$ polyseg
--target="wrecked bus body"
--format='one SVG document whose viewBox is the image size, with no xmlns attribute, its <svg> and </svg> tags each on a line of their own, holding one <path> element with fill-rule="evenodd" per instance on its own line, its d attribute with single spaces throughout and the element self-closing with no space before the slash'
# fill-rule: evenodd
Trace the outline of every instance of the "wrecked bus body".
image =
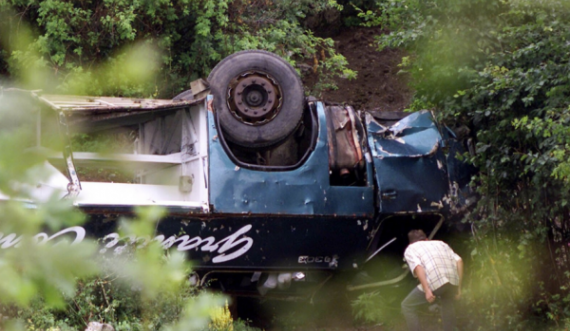
<svg viewBox="0 0 570 331">
<path fill-rule="evenodd" d="M 171 100 L 162 100 L 42 95 L 35 92 L 16 92 L 34 99 L 37 106 L 37 146 L 49 159 L 43 166 L 52 175 L 36 186 L 33 200 L 42 201 L 53 193 L 70 200 L 89 217 L 86 224 L 35 236 L 38 242 L 56 242 L 65 237 L 73 243 L 90 236 L 99 239 L 102 251 L 119 254 L 128 245 L 147 240 L 157 241 L 165 248 L 186 252 L 188 259 L 196 261 L 192 278 L 197 284 L 209 284 L 235 294 L 308 297 L 334 274 L 363 270 L 368 262 L 385 254 L 401 255 L 407 242 L 406 234 L 412 228 L 424 228 L 432 237 L 454 208 L 457 183 L 453 179 L 458 175 L 449 172 L 445 146 L 454 140 L 444 139 L 430 111 L 416 112 L 390 125 L 377 120 L 370 113 L 354 111 L 350 106 L 330 104 L 304 97 L 302 89 L 295 91 L 300 83 L 294 70 L 283 60 L 267 52 L 247 51 L 232 55 L 215 68 L 208 80 L 194 83 L 193 90 Z M 121 238 L 117 230 L 119 217 L 132 217 L 134 206 L 162 206 L 169 214 L 158 223 L 155 238 Z M 131 137 L 132 152 L 105 154 L 72 150 L 72 136 L 78 132 L 89 133 L 112 132 Z M 42 147 L 42 139 L 50 135 L 49 122 L 60 127 L 64 141 L 63 152 Z M 118 168 L 128 172 L 125 178 L 89 178 L 89 169 Z M 0 237 L 0 249 L 8 249 L 18 243 L 17 234 L 5 234 Z M 387 274 L 386 279 L 376 278 L 371 286 L 380 286 L 400 281 L 404 276 Z M 236 59 L 240 63 L 234 73 L 226 68 L 235 66 Z M 0 199 L 10 199 L 0 193 Z M 272 122 L 276 127 L 266 128 Z"/>
</svg>

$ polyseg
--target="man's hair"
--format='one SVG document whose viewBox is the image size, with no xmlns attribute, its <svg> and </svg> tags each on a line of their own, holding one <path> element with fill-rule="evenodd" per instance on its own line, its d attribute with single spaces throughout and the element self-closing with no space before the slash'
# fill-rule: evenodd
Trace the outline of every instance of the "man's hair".
<svg viewBox="0 0 570 331">
<path fill-rule="evenodd" d="M 427 239 L 427 237 L 423 230 L 419 229 L 414 229 L 416 230 L 411 230 L 408 234 L 409 243 L 411 244 L 417 242 L 417 241 L 421 241 Z"/>
</svg>

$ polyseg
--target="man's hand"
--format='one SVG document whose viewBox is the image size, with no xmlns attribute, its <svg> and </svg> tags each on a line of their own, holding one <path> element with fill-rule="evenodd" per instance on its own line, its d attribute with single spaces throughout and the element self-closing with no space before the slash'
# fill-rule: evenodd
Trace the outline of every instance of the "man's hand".
<svg viewBox="0 0 570 331">
<path fill-rule="evenodd" d="M 460 299 L 462 294 L 461 292 L 461 288 L 459 288 L 458 287 L 457 292 L 455 296 L 455 299 L 458 300 Z"/>
<path fill-rule="evenodd" d="M 426 300 L 430 303 L 434 302 L 436 298 L 433 294 L 428 284 L 426 276 L 425 271 L 421 265 L 419 265 L 414 269 L 414 273 L 418 276 L 417 277 L 420 282 L 425 293 Z"/>
<path fill-rule="evenodd" d="M 436 297 L 435 297 L 430 289 L 429 289 L 425 292 L 425 297 L 426 299 L 429 303 L 433 303 L 435 301 Z"/>
<path fill-rule="evenodd" d="M 455 299 L 458 300 L 461 298 L 461 289 L 463 278 L 463 268 L 464 270 L 463 262 L 461 258 L 458 259 L 456 263 L 457 263 L 457 269 L 459 280 L 457 292 Z"/>
</svg>

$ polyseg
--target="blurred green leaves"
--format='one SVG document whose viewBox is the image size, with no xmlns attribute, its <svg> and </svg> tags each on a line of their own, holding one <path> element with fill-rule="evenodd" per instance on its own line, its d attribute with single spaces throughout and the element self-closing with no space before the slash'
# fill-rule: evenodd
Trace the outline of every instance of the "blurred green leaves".
<svg viewBox="0 0 570 331">
<path fill-rule="evenodd" d="M 46 154 L 40 147 L 38 133 L 40 128 L 50 141 L 49 148 L 61 150 L 61 142 L 50 137 L 59 135 L 58 127 L 38 120 L 41 108 L 34 94 L 29 91 L 0 87 L 0 307 L 6 316 L 27 318 L 25 323 L 1 320 L 1 329 L 51 328 L 63 325 L 75 329 L 84 328 L 92 315 L 105 316 L 120 329 L 160 329 L 168 325 L 170 329 L 200 330 L 207 326 L 210 308 L 223 303 L 220 298 L 205 294 L 199 295 L 188 287 L 190 265 L 181 252 L 168 252 L 153 239 L 157 223 L 167 212 L 159 208 L 136 209 L 134 218 L 122 220 L 118 230 L 125 239 L 125 253 L 119 256 L 102 254 L 96 238 L 90 238 L 82 225 L 86 218 L 61 191 L 51 190 L 45 180 L 57 170 L 46 162 Z M 106 49 L 107 61 L 82 63 L 87 47 L 101 47 L 93 30 L 89 30 L 90 9 L 77 8 L 72 2 L 53 0 L 26 4 L 38 10 L 31 16 L 37 18 L 43 34 L 34 38 L 23 17 L 27 12 L 17 14 L 9 9 L 5 2 L 0 3 L 0 43 L 3 57 L 11 75 L 11 80 L 3 79 L 2 84 L 27 89 L 59 90 L 80 94 L 123 90 L 122 94 L 144 95 L 146 86 L 154 84 L 160 64 L 161 54 L 152 38 L 134 42 L 135 36 L 133 6 L 124 1 L 107 1 L 103 2 L 122 20 L 117 21 L 114 16 L 102 18 L 102 26 L 117 32 L 111 39 L 111 48 L 121 45 L 121 51 Z M 100 293 L 103 299 L 99 307 L 91 304 Z M 84 35 L 75 30 L 78 25 L 87 28 Z M 131 312 L 126 319 L 114 310 Z M 122 297 L 114 297 L 114 289 L 122 293 Z M 171 12 L 168 20 L 174 20 L 178 17 Z M 154 4 L 144 3 L 149 12 Z M 47 193 L 37 194 L 45 187 Z M 160 6 L 172 6 L 167 1 Z M 131 243 L 127 238 L 139 238 Z M 128 297 L 137 298 L 135 303 Z"/>
<path fill-rule="evenodd" d="M 106 93 L 115 94 L 119 94 L 125 96 L 141 96 L 151 97 L 153 96 L 151 87 L 154 83 L 155 77 L 159 74 L 161 53 L 153 42 L 140 42 L 131 45 L 123 46 L 117 53 L 110 57 L 104 62 L 93 66 L 88 70 L 82 67 L 74 67 L 69 71 L 59 87 L 60 91 L 65 91 L 65 93 L 79 95 L 102 95 Z"/>
<path fill-rule="evenodd" d="M 204 330 L 210 320 L 214 307 L 222 307 L 226 301 L 221 295 L 203 294 L 192 300 L 187 302 L 183 310 L 177 323 L 172 323 L 164 328 L 165 331 L 184 331 L 193 330 L 197 331 Z"/>
<path fill-rule="evenodd" d="M 27 306 L 38 295 L 42 297 L 48 307 L 63 307 L 64 303 L 63 297 L 73 295 L 75 291 L 75 284 L 77 277 L 85 277 L 94 275 L 98 270 L 93 257 L 97 246 L 93 243 L 84 242 L 73 247 L 66 245 L 56 245 L 50 244 L 39 246 L 30 238 L 23 237 L 18 247 L 7 249 L 0 258 L 2 266 L 0 270 L 0 295 L 4 304 L 16 304 L 23 307 Z"/>
<path fill-rule="evenodd" d="M 126 257 L 117 257 L 110 266 L 125 281 L 135 288 L 139 288 L 144 300 L 152 300 L 162 293 L 169 293 L 174 294 L 178 292 L 190 273 L 190 264 L 185 258 L 184 253 L 172 250 L 165 256 L 165 249 L 156 241 L 152 240 L 158 221 L 166 215 L 166 209 L 158 207 L 143 208 L 139 207 L 135 210 L 138 217 L 133 220 L 121 220 L 120 233 L 122 238 L 136 238 L 131 247 L 125 248 L 132 251 L 123 252 Z M 138 241 L 143 238 L 142 242 Z"/>
<path fill-rule="evenodd" d="M 0 56 L 3 61 L 0 61 L 0 65 L 5 61 L 6 68 L 0 69 L 0 79 L 3 72 L 7 71 L 13 76 L 18 77 L 19 85 L 24 88 L 33 89 L 44 85 L 47 80 L 48 74 L 46 66 L 46 61 L 42 58 L 33 42 L 34 38 L 31 30 L 28 25 L 24 22 L 19 21 L 17 16 L 10 6 L 5 2 L 0 5 L 0 50 L 1 48 Z"/>
</svg>

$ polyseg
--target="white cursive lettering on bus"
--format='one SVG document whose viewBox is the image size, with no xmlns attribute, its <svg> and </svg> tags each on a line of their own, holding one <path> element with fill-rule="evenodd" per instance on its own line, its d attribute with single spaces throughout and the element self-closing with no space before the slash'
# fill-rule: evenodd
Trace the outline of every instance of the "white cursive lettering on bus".
<svg viewBox="0 0 570 331">
<path fill-rule="evenodd" d="M 253 227 L 249 224 L 244 226 L 232 234 L 218 241 L 212 236 L 204 238 L 197 236 L 191 238 L 187 235 L 178 236 L 171 236 L 167 238 L 163 235 L 159 235 L 153 238 L 130 236 L 122 238 L 118 233 L 111 233 L 102 238 L 103 247 L 100 252 L 104 253 L 108 249 L 112 249 L 115 254 L 120 254 L 128 247 L 133 247 L 140 248 L 146 246 L 150 241 L 155 241 L 167 250 L 175 245 L 178 251 L 186 251 L 199 248 L 203 252 L 218 252 L 218 255 L 212 259 L 212 263 L 220 263 L 229 261 L 239 257 L 246 253 L 253 245 L 253 239 L 244 235 Z M 57 238 L 70 233 L 76 234 L 71 244 L 75 244 L 84 240 L 86 233 L 85 229 L 79 226 L 75 226 L 60 231 L 50 236 L 45 233 L 40 233 L 32 237 L 37 244 L 44 244 Z M 4 249 L 12 247 L 18 247 L 22 237 L 15 234 L 4 235 L 0 232 L 0 248 Z M 62 240 L 57 243 L 58 244 L 66 241 Z"/>
<path fill-rule="evenodd" d="M 75 237 L 71 244 L 76 244 L 82 241 L 85 237 L 86 232 L 84 228 L 78 226 L 74 226 L 60 231 L 50 236 L 46 233 L 42 233 L 36 234 L 33 238 L 37 244 L 44 244 L 57 238 L 67 234 L 71 233 L 75 234 Z M 18 247 L 22 239 L 22 236 L 18 236 L 15 234 L 11 234 L 4 236 L 4 234 L 0 232 L 0 248 L 4 249 L 12 247 Z M 58 244 L 65 241 L 61 240 Z"/>
</svg>

